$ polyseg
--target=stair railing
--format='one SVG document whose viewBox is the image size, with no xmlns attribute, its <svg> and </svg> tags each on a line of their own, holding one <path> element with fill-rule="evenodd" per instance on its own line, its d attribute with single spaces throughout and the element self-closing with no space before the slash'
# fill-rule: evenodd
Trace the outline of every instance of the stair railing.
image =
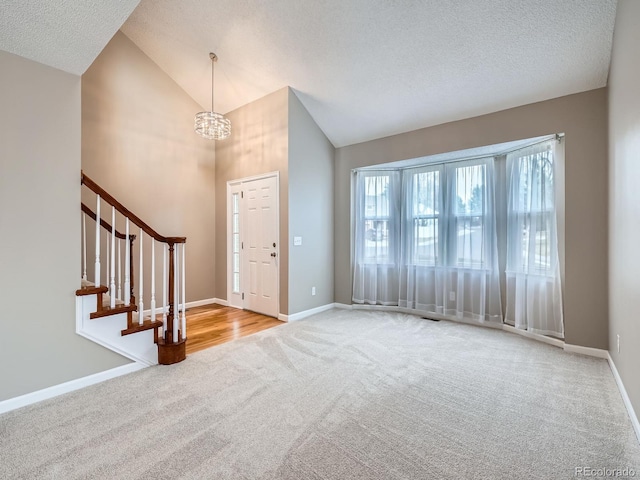
<svg viewBox="0 0 640 480">
<path fill-rule="evenodd" d="M 115 234 L 117 247 L 117 291 L 115 294 L 110 290 L 109 294 L 114 300 L 114 304 L 110 304 L 110 308 L 113 308 L 116 299 L 123 301 L 122 290 L 122 275 L 121 244 L 120 240 L 128 241 L 129 245 L 129 278 L 134 279 L 133 250 L 134 242 L 136 238 L 135 234 L 126 235 L 120 232 L 111 225 L 101 218 L 100 223 L 101 227 L 109 233 Z M 92 220 L 96 222 L 97 215 L 85 204 L 81 202 L 82 220 L 82 233 L 83 237 L 82 248 L 82 280 L 87 281 L 87 244 L 86 216 Z M 130 288 L 130 297 L 135 304 L 134 287 L 133 281 L 131 281 Z"/>
<path fill-rule="evenodd" d="M 106 252 L 107 280 L 106 285 L 109 289 L 110 297 L 110 309 L 115 307 L 116 298 L 121 299 L 126 307 L 135 305 L 133 270 L 133 241 L 137 236 L 129 232 L 133 225 L 139 229 L 139 273 L 137 306 L 139 326 L 144 326 L 144 265 L 143 242 L 145 233 L 151 240 L 151 277 L 149 307 L 151 322 L 156 321 L 158 310 L 156 303 L 156 267 L 155 242 L 163 244 L 162 305 L 160 309 L 162 316 L 161 335 L 157 339 L 159 364 L 169 364 L 179 362 L 185 358 L 186 328 L 186 286 L 185 257 L 186 237 L 168 237 L 161 235 L 81 171 L 81 183 L 96 194 L 96 213 L 82 203 L 81 210 L 93 220 L 100 219 L 96 224 L 95 237 L 95 256 L 94 273 L 96 286 L 101 285 L 100 278 L 101 273 L 100 240 L 101 227 L 107 230 L 108 239 Z M 121 262 L 120 241 L 116 253 L 116 239 L 130 239 L 125 242 L 124 289 L 119 288 Z M 83 279 L 86 279 L 86 222 L 83 214 Z M 111 207 L 111 225 L 101 217 L 101 204 L 103 200 Z M 117 213 L 124 217 L 125 232 L 121 233 L 116 230 Z M 116 254 L 118 258 L 118 287 L 116 291 Z M 123 298 L 118 292 L 125 293 Z"/>
</svg>

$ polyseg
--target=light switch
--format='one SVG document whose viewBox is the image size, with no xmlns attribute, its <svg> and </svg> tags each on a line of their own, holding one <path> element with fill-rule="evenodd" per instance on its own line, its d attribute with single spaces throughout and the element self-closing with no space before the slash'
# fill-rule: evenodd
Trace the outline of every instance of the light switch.
<svg viewBox="0 0 640 480">
<path fill-rule="evenodd" d="M 302 237 L 300 236 L 294 236 L 293 239 L 293 245 L 296 246 L 301 246 L 302 244 Z"/>
</svg>

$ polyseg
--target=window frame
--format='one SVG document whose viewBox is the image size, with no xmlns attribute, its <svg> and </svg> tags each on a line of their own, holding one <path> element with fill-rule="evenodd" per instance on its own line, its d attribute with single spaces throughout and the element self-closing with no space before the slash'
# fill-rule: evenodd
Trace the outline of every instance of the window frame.
<svg viewBox="0 0 640 480">
<path fill-rule="evenodd" d="M 444 248 L 443 244 L 445 199 L 444 194 L 444 164 L 433 164 L 403 170 L 402 175 L 410 175 L 409 181 L 411 193 L 404 192 L 400 202 L 405 204 L 406 211 L 405 226 L 405 231 L 411 231 L 412 235 L 408 236 L 405 240 L 408 254 L 407 263 L 412 266 L 429 267 L 436 267 L 441 266 L 444 258 L 443 252 Z M 438 174 L 437 192 L 434 197 L 439 203 L 437 211 L 431 214 L 415 214 L 414 194 L 415 184 L 415 178 L 422 174 L 426 174 L 434 172 Z M 418 260 L 416 251 L 418 247 L 415 241 L 419 238 L 415 235 L 416 221 L 422 221 L 437 220 L 437 233 L 435 253 L 435 257 L 433 261 L 423 260 Z"/>
<path fill-rule="evenodd" d="M 492 262 L 491 255 L 487 250 L 491 244 L 491 233 L 488 229 L 486 217 L 489 213 L 486 208 L 488 202 L 486 197 L 493 186 L 488 184 L 487 164 L 490 160 L 495 161 L 495 157 L 484 157 L 480 158 L 453 162 L 445 164 L 446 185 L 449 190 L 447 196 L 449 202 L 447 210 L 448 214 L 446 219 L 448 231 L 447 256 L 446 267 L 464 270 L 489 270 Z M 482 166 L 483 187 L 482 210 L 480 214 L 467 211 L 458 214 L 457 203 L 458 199 L 457 182 L 457 170 L 476 166 Z M 458 255 L 459 246 L 458 223 L 461 219 L 470 223 L 477 217 L 481 218 L 482 232 L 481 261 L 477 264 L 460 262 Z"/>
<path fill-rule="evenodd" d="M 512 223 L 518 223 L 514 219 L 518 217 L 524 217 L 522 224 L 531 226 L 534 222 L 534 217 L 537 217 L 536 223 L 543 223 L 549 227 L 546 231 L 549 235 L 553 235 L 554 219 L 556 213 L 555 196 L 555 179 L 556 159 L 551 149 L 546 151 L 514 158 L 509 174 L 512 178 L 521 172 L 524 159 L 531 157 L 537 157 L 544 153 L 548 158 L 552 174 L 550 182 L 546 187 L 552 192 L 552 200 L 547 208 L 534 211 L 529 211 L 521 208 L 519 194 L 521 187 L 519 180 L 517 192 L 512 186 L 507 185 L 508 192 L 507 219 L 507 231 L 513 228 Z M 548 247 L 548 266 L 544 268 L 538 267 L 535 262 L 527 267 L 529 254 L 523 255 L 525 244 L 520 234 L 518 245 L 511 245 L 511 249 L 508 248 L 508 262 L 511 267 L 508 271 L 520 274 L 553 277 L 555 267 L 553 249 L 552 245 Z M 540 181 L 540 189 L 545 188 L 545 183 Z"/>
<path fill-rule="evenodd" d="M 394 197 L 395 193 L 394 189 L 392 176 L 394 171 L 390 170 L 386 171 L 379 171 L 373 170 L 369 172 L 364 172 L 362 179 L 362 193 L 361 206 L 362 210 L 361 215 L 361 224 L 355 228 L 362 228 L 361 242 L 362 255 L 361 259 L 362 263 L 368 265 L 395 265 L 396 261 L 396 251 L 395 238 L 397 233 L 393 231 L 394 224 L 394 219 L 392 218 L 393 202 L 397 201 Z M 366 209 L 367 187 L 366 182 L 368 178 L 384 177 L 388 178 L 386 198 L 387 196 L 387 215 L 367 215 Z M 367 222 L 386 222 L 387 226 L 387 239 L 386 255 L 366 256 L 367 246 Z"/>
</svg>

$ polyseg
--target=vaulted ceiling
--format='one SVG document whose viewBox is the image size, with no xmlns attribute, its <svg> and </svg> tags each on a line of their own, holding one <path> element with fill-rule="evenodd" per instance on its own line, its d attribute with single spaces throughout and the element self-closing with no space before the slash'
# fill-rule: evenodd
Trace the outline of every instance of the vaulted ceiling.
<svg viewBox="0 0 640 480">
<path fill-rule="evenodd" d="M 285 86 L 290 85 L 334 146 L 343 146 L 406 131 L 605 86 L 607 81 L 617 0 L 346 0 L 279 0 L 275 1 L 181 0 L 142 0 L 120 29 L 204 108 L 209 110 L 211 90 L 209 51 L 217 53 L 215 96 L 216 111 L 227 112 Z M 0 48 L 76 73 L 83 73 L 114 32 L 114 25 L 125 18 L 137 2 L 124 0 L 105 2 L 56 2 L 54 7 L 33 0 L 24 2 L 9 1 L 9 8 L 22 12 L 0 19 Z M 91 5 L 93 14 L 87 14 L 84 4 Z M 63 11 L 58 4 L 74 6 Z M 42 54 L 32 54 L 40 46 Z"/>
<path fill-rule="evenodd" d="M 0 5 L 0 49 L 77 75 L 83 74 L 136 7 L 140 0 L 57 0 L 53 1 L 31 0 L 1 0 Z"/>
</svg>

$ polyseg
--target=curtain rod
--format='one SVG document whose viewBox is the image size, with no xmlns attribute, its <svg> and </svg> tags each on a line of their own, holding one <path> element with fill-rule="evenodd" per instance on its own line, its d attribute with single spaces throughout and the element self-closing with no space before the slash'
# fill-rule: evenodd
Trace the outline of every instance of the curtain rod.
<svg viewBox="0 0 640 480">
<path fill-rule="evenodd" d="M 399 167 L 384 167 L 377 168 L 373 166 L 367 167 L 363 167 L 352 169 L 352 174 L 361 171 L 392 171 L 405 170 L 415 168 L 419 168 L 424 166 L 437 165 L 462 162 L 471 160 L 495 157 L 501 156 L 542 143 L 547 142 L 554 139 L 559 142 L 564 138 L 565 134 L 563 133 L 555 133 L 557 134 L 548 135 L 542 138 L 523 145 L 497 153 L 488 155 L 478 155 L 453 159 L 452 160 L 428 162 L 409 166 Z M 420 159 L 425 157 L 416 157 Z"/>
<path fill-rule="evenodd" d="M 565 134 L 563 133 L 558 133 L 551 135 L 549 135 L 539 140 L 533 141 L 529 143 L 521 145 L 516 148 L 509 149 L 492 156 L 500 156 L 504 155 L 523 149 L 533 146 L 538 144 L 547 142 L 551 140 L 555 140 L 559 142 L 564 138 Z"/>
</svg>

